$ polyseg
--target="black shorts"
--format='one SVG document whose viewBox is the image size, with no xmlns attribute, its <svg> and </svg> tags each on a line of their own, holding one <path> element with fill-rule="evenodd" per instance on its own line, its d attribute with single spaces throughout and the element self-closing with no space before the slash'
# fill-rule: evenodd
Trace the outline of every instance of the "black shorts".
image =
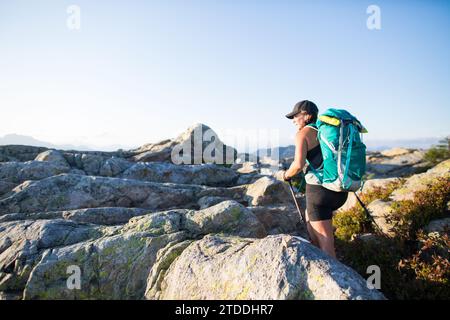
<svg viewBox="0 0 450 320">
<path fill-rule="evenodd" d="M 310 221 L 316 221 L 327 220 L 332 219 L 332 213 L 343 205 L 346 201 L 348 196 L 348 192 L 336 192 L 325 188 L 320 185 L 314 185 L 306 184 L 306 200 L 307 210 L 308 216 Z"/>
</svg>

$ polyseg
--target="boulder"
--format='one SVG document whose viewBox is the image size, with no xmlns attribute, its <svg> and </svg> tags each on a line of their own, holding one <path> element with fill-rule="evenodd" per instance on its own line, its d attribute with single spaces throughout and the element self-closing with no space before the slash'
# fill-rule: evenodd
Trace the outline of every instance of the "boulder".
<svg viewBox="0 0 450 320">
<path fill-rule="evenodd" d="M 236 185 L 251 184 L 255 182 L 259 179 L 266 176 L 258 173 L 249 173 L 247 174 L 239 174 L 239 177 L 236 183 Z"/>
<path fill-rule="evenodd" d="M 17 212 L 28 213 L 35 212 L 65 210 L 100 207 L 133 207 L 150 209 L 154 210 L 177 207 L 191 208 L 196 207 L 196 203 L 201 196 L 196 196 L 205 188 L 200 186 L 149 182 L 115 178 L 100 177 L 66 174 L 62 174 L 37 181 L 27 182 L 15 188 L 16 192 L 11 196 L 0 200 L 0 215 Z"/>
<path fill-rule="evenodd" d="M 308 238 L 306 227 L 302 221 L 295 205 L 268 205 L 264 206 L 252 206 L 248 207 L 263 225 L 268 234 L 291 234 L 295 233 L 305 238 Z M 301 206 L 305 207 L 304 202 Z"/>
<path fill-rule="evenodd" d="M 215 196 L 204 196 L 199 199 L 197 203 L 198 203 L 200 209 L 204 209 L 212 206 L 224 201 L 229 200 L 225 197 Z"/>
<path fill-rule="evenodd" d="M 249 161 L 233 165 L 232 169 L 236 170 L 237 172 L 242 174 L 257 173 L 259 172 L 259 166 L 254 162 L 247 162 Z"/>
<path fill-rule="evenodd" d="M 34 266 L 39 260 L 43 250 L 54 247 L 65 246 L 84 241 L 88 239 L 94 239 L 100 237 L 101 233 L 99 229 L 95 227 L 87 225 L 79 225 L 73 222 L 59 219 L 54 220 L 22 221 L 7 222 L 0 224 L 0 291 L 20 291 L 24 289 L 31 271 Z"/>
<path fill-rule="evenodd" d="M 121 158 L 115 157 L 110 157 L 112 158 L 106 160 L 101 166 L 99 171 L 99 175 L 109 177 L 115 177 L 119 175 L 129 168 L 133 165 L 133 163 Z"/>
<path fill-rule="evenodd" d="M 204 124 L 197 123 L 186 130 L 173 140 L 164 140 L 154 144 L 148 144 L 134 150 L 129 151 L 135 154 L 130 159 L 137 162 L 157 161 L 170 162 L 176 164 L 224 163 L 229 164 L 233 164 L 237 156 L 237 151 L 233 148 L 224 144 L 213 130 Z"/>
<path fill-rule="evenodd" d="M 35 161 L 43 161 L 50 162 L 63 166 L 68 167 L 69 165 L 64 157 L 62 153 L 56 150 L 48 150 L 41 153 L 36 156 Z"/>
<path fill-rule="evenodd" d="M 87 154 L 82 154 L 80 160 L 82 164 L 82 168 L 78 168 L 81 169 L 89 175 L 99 175 L 101 169 L 103 165 L 106 160 L 105 158 L 99 155 Z"/>
<path fill-rule="evenodd" d="M 64 247 L 47 250 L 43 253 L 42 258 L 32 271 L 27 282 L 23 295 L 24 299 L 139 299 L 143 297 L 148 275 L 155 260 L 157 252 L 171 242 L 178 242 L 184 240 L 185 236 L 183 232 L 164 234 L 160 236 L 130 231 L 108 237 Z M 71 266 L 78 267 L 82 276 L 79 290 L 70 289 L 67 285 L 68 271 Z"/>
<path fill-rule="evenodd" d="M 48 212 L 26 213 L 13 213 L 2 215 L 0 215 L 0 223 L 13 221 L 26 220 L 41 220 L 60 219 L 64 219 L 63 215 L 64 211 L 48 211 Z"/>
<path fill-rule="evenodd" d="M 13 213 L 0 216 L 0 223 L 9 221 L 30 220 L 65 219 L 80 223 L 87 223 L 101 225 L 118 225 L 127 223 L 131 218 L 149 213 L 149 210 L 140 208 L 109 207 L 100 207 L 98 208 L 89 208 L 61 211 L 53 211 L 29 213 Z"/>
<path fill-rule="evenodd" d="M 170 161 L 170 157 L 172 149 L 177 145 L 177 141 L 169 139 L 165 139 L 156 143 L 152 143 L 146 144 L 136 149 L 130 150 L 133 154 L 129 159 L 136 162 L 143 162 L 154 161 L 159 162 L 166 161 Z"/>
<path fill-rule="evenodd" d="M 187 165 L 176 165 L 171 163 L 157 162 L 140 162 L 135 164 L 125 171 L 121 176 L 122 178 L 158 182 L 168 182 L 182 184 L 191 184 L 213 186 L 231 186 L 235 185 L 238 178 L 238 174 L 234 170 L 221 166 L 213 164 Z"/>
<path fill-rule="evenodd" d="M 147 209 L 137 208 L 111 207 L 103 207 L 99 208 L 89 208 L 74 210 L 63 211 L 61 216 L 65 219 L 80 223 L 87 223 L 101 225 L 116 225 L 128 223 L 131 218 L 138 216 L 141 216 L 149 212 Z"/>
<path fill-rule="evenodd" d="M 394 236 L 395 234 L 391 229 L 393 227 L 389 220 L 389 217 L 392 213 L 392 201 L 384 201 L 379 199 L 370 203 L 367 208 L 371 216 L 373 217 L 376 224 L 381 230 L 385 234 L 389 236 Z"/>
<path fill-rule="evenodd" d="M 393 148 L 385 150 L 380 152 L 383 156 L 388 157 L 392 157 L 404 155 L 409 153 L 412 151 L 409 149 L 404 148 L 400 148 L 396 147 L 398 148 Z"/>
<path fill-rule="evenodd" d="M 393 149 L 395 150 L 390 150 L 380 153 L 375 153 L 367 155 L 367 172 L 375 177 L 373 178 L 400 177 L 422 172 L 428 165 L 424 160 L 425 151 L 421 150 L 407 149 Z"/>
<path fill-rule="evenodd" d="M 200 240 L 183 244 L 184 250 L 173 250 L 173 255 L 167 259 L 163 276 L 157 276 L 152 272 L 147 285 L 146 299 L 220 299 L 231 300 L 248 299 L 252 300 L 321 299 L 333 300 L 368 299 L 385 299 L 380 292 L 368 288 L 365 280 L 353 270 L 328 256 L 319 249 L 300 238 L 284 235 L 269 236 L 262 239 L 250 239 L 209 235 Z"/>
<path fill-rule="evenodd" d="M 165 274 L 172 263 L 194 240 L 186 240 L 181 242 L 172 242 L 167 245 L 163 249 L 159 250 L 157 256 L 156 261 L 152 267 L 149 276 L 147 280 L 147 287 L 145 295 L 150 298 L 157 297 L 159 296 L 159 292 L 161 289 L 161 284 L 164 278 Z"/>
<path fill-rule="evenodd" d="M 25 263 L 27 273 L 19 273 L 20 270 L 9 270 L 8 286 L 0 287 L 0 291 L 5 290 L 24 290 L 24 299 L 143 299 L 147 278 L 160 250 L 169 245 L 177 248 L 177 244 L 197 238 L 211 232 L 228 232 L 228 234 L 249 237 L 262 237 L 266 235 L 265 230 L 250 210 L 233 201 L 226 201 L 218 205 L 201 211 L 178 209 L 152 213 L 131 218 L 126 225 L 112 229 L 102 229 L 89 224 L 84 224 L 61 220 L 50 220 L 60 225 L 47 226 L 42 232 L 32 232 L 36 244 L 32 251 L 34 256 Z M 24 238 L 25 230 L 32 230 L 34 226 L 50 223 L 46 221 L 32 222 L 31 221 L 0 224 L 0 228 L 7 228 L 14 225 L 24 225 L 21 230 L 5 230 L 4 234 Z M 68 269 L 72 265 L 81 269 L 81 290 L 71 290 L 67 287 Z M 18 241 L 14 238 L 0 241 L 0 248 L 8 248 Z M 13 264 L 13 257 L 25 253 L 23 247 L 13 253 L 5 264 Z M 14 287 L 10 284 L 18 282 L 22 285 Z"/>
<path fill-rule="evenodd" d="M 237 201 L 249 206 L 269 205 L 278 204 L 291 204 L 292 201 L 289 189 L 286 183 L 277 180 L 273 177 L 269 176 L 262 176 L 252 183 L 225 188 L 224 187 L 206 188 L 198 195 L 202 197 L 219 197 Z"/>
<path fill-rule="evenodd" d="M 85 174 L 90 175 L 100 175 L 100 171 L 103 169 L 106 174 L 108 172 L 108 168 L 103 168 L 107 160 L 112 158 L 116 153 L 96 152 L 64 152 L 63 155 L 67 162 L 73 169 L 82 170 Z M 115 165 L 118 163 L 114 161 Z"/>
<path fill-rule="evenodd" d="M 215 198 L 219 198 L 238 201 L 243 204 L 248 205 L 248 199 L 245 195 L 249 186 L 250 185 L 239 185 L 232 187 L 206 187 L 198 194 L 199 200 L 203 198 L 202 202 L 203 201 L 208 198 L 212 199 Z M 202 203 L 198 202 L 199 206 Z"/>
<path fill-rule="evenodd" d="M 159 235 L 181 231 L 186 231 L 190 238 L 195 238 L 210 233 L 224 233 L 241 236 L 250 237 L 262 237 L 266 235 L 265 229 L 252 212 L 240 204 L 234 201 L 224 201 L 224 202 L 202 210 L 176 209 L 156 212 L 132 218 L 122 229 L 123 233 L 131 230 L 150 233 L 154 235 Z"/>
<path fill-rule="evenodd" d="M 429 184 L 433 183 L 437 178 L 442 177 L 440 178 L 450 179 L 450 159 L 449 159 L 442 162 L 434 167 L 423 173 L 414 175 L 408 178 L 401 188 L 399 188 L 391 194 L 390 198 L 395 201 L 408 200 L 412 200 L 414 196 L 414 193 L 428 188 Z"/>
<path fill-rule="evenodd" d="M 292 201 L 290 192 L 289 188 L 286 183 L 279 181 L 272 177 L 266 176 L 259 179 L 255 182 L 247 186 L 246 197 L 248 199 L 248 203 L 253 206 L 264 205 L 268 205 L 276 203 L 283 203 L 288 204 Z"/>
<path fill-rule="evenodd" d="M 63 165 L 59 163 L 51 162 L 38 161 L 32 160 L 34 161 L 20 162 L 12 162 L 0 163 L 0 180 L 1 180 L 13 183 L 21 183 L 27 180 L 39 180 L 54 176 L 63 173 L 67 173 L 71 169 L 67 165 Z"/>
<path fill-rule="evenodd" d="M 40 147 L 21 145 L 5 145 L 0 147 L 0 162 L 21 162 L 30 161 L 35 159 L 37 155 L 49 149 L 45 147 Z"/>
<path fill-rule="evenodd" d="M 196 211 L 189 211 L 185 217 L 185 228 L 194 233 L 200 234 L 217 233 L 221 233 L 234 234 L 243 237 L 262 237 L 267 234 L 265 228 L 253 213 L 253 212 L 235 201 L 224 201 L 211 207 Z"/>
</svg>

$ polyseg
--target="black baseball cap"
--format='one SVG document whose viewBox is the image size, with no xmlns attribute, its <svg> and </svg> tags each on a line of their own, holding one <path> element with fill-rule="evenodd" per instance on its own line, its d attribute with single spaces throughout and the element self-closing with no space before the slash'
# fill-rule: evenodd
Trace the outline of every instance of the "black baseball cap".
<svg viewBox="0 0 450 320">
<path fill-rule="evenodd" d="M 285 116 L 289 119 L 293 119 L 293 117 L 297 114 L 302 111 L 304 111 L 309 114 L 316 114 L 318 113 L 318 109 L 316 105 L 312 102 L 308 100 L 304 100 L 299 102 L 294 106 L 293 111 Z"/>
</svg>

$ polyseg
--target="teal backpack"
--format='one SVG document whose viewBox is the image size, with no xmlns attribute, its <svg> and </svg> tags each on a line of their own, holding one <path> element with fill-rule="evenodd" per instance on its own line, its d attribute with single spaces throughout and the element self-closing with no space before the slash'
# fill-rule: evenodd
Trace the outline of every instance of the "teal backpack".
<svg viewBox="0 0 450 320">
<path fill-rule="evenodd" d="M 355 117 L 345 110 L 332 108 L 327 110 L 319 116 L 317 122 L 308 126 L 312 127 L 318 131 L 317 135 L 322 153 L 323 158 L 323 162 L 320 168 L 315 168 L 306 160 L 311 170 L 305 175 L 306 182 L 310 184 L 319 184 L 328 189 L 339 192 L 357 191 L 363 184 L 362 178 L 366 171 L 366 147 L 361 139 L 360 134 L 368 132 Z"/>
</svg>

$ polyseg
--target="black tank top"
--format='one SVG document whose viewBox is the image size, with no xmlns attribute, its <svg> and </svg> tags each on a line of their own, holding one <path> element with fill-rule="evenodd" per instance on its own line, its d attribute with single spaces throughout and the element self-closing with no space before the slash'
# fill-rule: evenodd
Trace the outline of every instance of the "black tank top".
<svg viewBox="0 0 450 320">
<path fill-rule="evenodd" d="M 316 169 L 320 168 L 322 164 L 323 160 L 322 152 L 321 151 L 320 144 L 308 151 L 307 152 L 306 158 L 312 166 Z M 307 171 L 309 171 L 309 166 L 308 169 Z"/>
</svg>

